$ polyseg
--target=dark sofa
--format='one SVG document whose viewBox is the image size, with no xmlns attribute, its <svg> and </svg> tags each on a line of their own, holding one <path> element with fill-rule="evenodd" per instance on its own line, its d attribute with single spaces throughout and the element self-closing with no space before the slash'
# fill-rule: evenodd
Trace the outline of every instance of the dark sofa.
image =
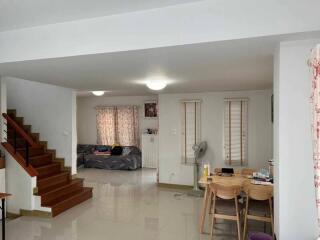
<svg viewBox="0 0 320 240">
<path fill-rule="evenodd" d="M 142 167 L 141 152 L 139 148 L 132 146 L 123 146 L 123 150 L 121 155 L 96 155 L 95 152 L 98 149 L 102 147 L 106 147 L 111 150 L 111 146 L 91 145 L 78 144 L 77 151 L 78 156 L 77 159 L 77 163 L 78 167 L 83 166 L 86 168 L 94 168 L 114 170 L 134 170 Z"/>
</svg>

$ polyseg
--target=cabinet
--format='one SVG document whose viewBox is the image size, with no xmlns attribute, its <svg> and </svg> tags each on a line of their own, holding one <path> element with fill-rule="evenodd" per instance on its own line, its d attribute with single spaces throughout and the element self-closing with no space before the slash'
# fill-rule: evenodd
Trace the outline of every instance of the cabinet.
<svg viewBox="0 0 320 240">
<path fill-rule="evenodd" d="M 142 137 L 142 167 L 147 168 L 157 168 L 158 166 L 158 154 L 159 156 L 158 147 L 158 135 L 156 134 L 143 134 Z"/>
</svg>

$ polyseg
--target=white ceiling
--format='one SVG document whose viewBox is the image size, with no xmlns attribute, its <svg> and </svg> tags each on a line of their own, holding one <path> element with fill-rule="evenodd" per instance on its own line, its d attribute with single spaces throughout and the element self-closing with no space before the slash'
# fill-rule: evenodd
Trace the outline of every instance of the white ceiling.
<svg viewBox="0 0 320 240">
<path fill-rule="evenodd" d="M 163 7 L 192 2 L 199 1 L 201 0 L 0 0 L 0 32 L 14 29 L 30 27 L 76 20 L 88 18 L 91 18 L 137 11 Z"/>
<path fill-rule="evenodd" d="M 67 87 L 78 90 L 79 95 L 88 95 L 90 90 L 106 90 L 108 95 L 115 96 L 157 94 L 147 89 L 144 82 L 155 76 L 163 76 L 171 80 L 168 85 L 161 93 L 173 93 L 219 91 L 252 90 L 267 89 L 272 87 L 273 77 L 273 54 L 279 42 L 284 41 L 320 37 L 320 32 L 305 33 L 226 41 L 185 45 L 150 49 L 68 57 L 7 63 L 0 64 L 0 76 L 9 76 Z"/>
<path fill-rule="evenodd" d="M 273 71 L 273 53 L 277 38 L 260 38 L 241 40 L 198 44 L 142 50 L 81 56 L 0 64 L 0 75 L 17 77 L 81 90 L 82 94 L 89 90 L 108 90 L 110 95 L 134 95 L 155 94 L 147 89 L 143 83 L 149 78 L 155 76 L 165 76 L 172 80 L 163 92 L 169 93 L 178 92 L 193 92 L 239 90 L 264 89 L 272 87 Z"/>
</svg>

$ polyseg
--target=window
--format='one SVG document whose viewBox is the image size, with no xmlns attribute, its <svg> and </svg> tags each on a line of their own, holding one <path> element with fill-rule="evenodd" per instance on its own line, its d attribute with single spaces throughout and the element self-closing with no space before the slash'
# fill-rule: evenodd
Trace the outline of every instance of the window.
<svg viewBox="0 0 320 240">
<path fill-rule="evenodd" d="M 97 135 L 97 144 L 108 145 L 119 144 L 125 146 L 139 146 L 139 133 L 138 110 L 138 106 L 96 106 L 97 115 L 96 113 Z"/>
<path fill-rule="evenodd" d="M 247 162 L 247 149 L 248 141 L 247 137 L 248 127 L 247 129 L 248 121 L 248 99 L 225 99 L 224 116 L 224 143 L 225 157 L 225 161 L 227 165 L 245 165 Z"/>
<path fill-rule="evenodd" d="M 200 129 L 201 125 L 201 104 L 200 100 L 187 100 L 182 102 L 181 106 L 182 112 L 182 132 L 181 130 L 182 136 L 182 164 L 190 164 L 194 163 L 194 153 L 192 148 L 194 144 L 198 144 L 201 139 Z"/>
</svg>

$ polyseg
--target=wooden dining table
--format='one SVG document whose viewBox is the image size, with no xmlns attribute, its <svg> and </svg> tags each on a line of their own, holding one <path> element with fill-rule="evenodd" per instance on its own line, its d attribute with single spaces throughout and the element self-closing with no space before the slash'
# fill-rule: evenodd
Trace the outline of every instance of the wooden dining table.
<svg viewBox="0 0 320 240">
<path fill-rule="evenodd" d="M 206 216 L 208 211 L 207 210 L 210 198 L 210 190 L 209 185 L 212 183 L 217 183 L 221 185 L 228 186 L 235 186 L 233 185 L 241 186 L 242 188 L 247 184 L 251 184 L 251 179 L 248 178 L 248 176 L 244 176 L 240 174 L 236 174 L 232 176 L 223 176 L 215 175 L 206 177 L 202 177 L 199 181 L 199 184 L 205 186 L 205 190 L 203 202 L 202 210 L 200 218 L 200 233 L 204 233 L 204 227 Z"/>
</svg>

